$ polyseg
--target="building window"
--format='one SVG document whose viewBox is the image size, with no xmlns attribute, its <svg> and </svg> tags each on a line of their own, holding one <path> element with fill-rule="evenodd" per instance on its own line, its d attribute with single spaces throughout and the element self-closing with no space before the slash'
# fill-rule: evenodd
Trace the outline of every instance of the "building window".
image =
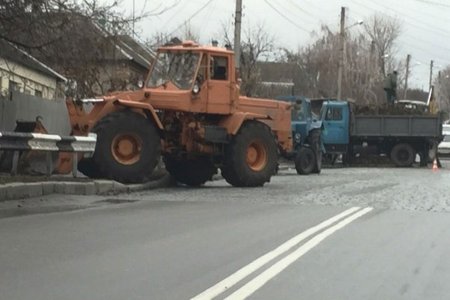
<svg viewBox="0 0 450 300">
<path fill-rule="evenodd" d="M 42 91 L 36 89 L 35 92 L 35 96 L 37 97 L 41 97 L 42 99 Z"/>
<path fill-rule="evenodd" d="M 9 81 L 9 91 L 20 91 L 20 84 L 14 81 L 10 80 Z"/>
</svg>

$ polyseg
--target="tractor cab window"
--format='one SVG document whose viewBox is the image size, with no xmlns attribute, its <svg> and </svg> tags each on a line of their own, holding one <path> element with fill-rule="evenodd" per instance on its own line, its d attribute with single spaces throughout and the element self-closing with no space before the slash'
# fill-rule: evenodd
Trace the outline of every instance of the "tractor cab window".
<svg viewBox="0 0 450 300">
<path fill-rule="evenodd" d="M 228 80 L 228 59 L 227 57 L 215 56 L 211 56 L 210 65 L 210 75 L 212 80 Z"/>
<path fill-rule="evenodd" d="M 161 86 L 166 87 L 169 83 L 173 84 L 176 88 L 183 90 L 191 89 L 195 78 L 194 77 L 198 67 L 201 54 L 189 52 L 160 52 L 155 60 L 149 80 L 147 84 L 147 87 L 153 88 Z"/>
<path fill-rule="evenodd" d="M 199 84 L 201 85 L 207 77 L 207 68 L 208 70 L 207 61 L 207 56 L 205 55 L 203 55 L 200 65 L 199 71 L 198 71 L 196 79 Z"/>
<path fill-rule="evenodd" d="M 325 119 L 325 120 L 334 121 L 342 120 L 342 108 L 334 107 L 329 107 L 326 114 Z"/>
</svg>

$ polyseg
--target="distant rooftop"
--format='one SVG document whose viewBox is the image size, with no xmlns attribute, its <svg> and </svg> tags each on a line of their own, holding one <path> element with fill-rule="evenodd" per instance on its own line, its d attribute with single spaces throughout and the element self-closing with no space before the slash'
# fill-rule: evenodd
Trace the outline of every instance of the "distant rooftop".
<svg viewBox="0 0 450 300">
<path fill-rule="evenodd" d="M 32 56 L 30 54 L 11 43 L 7 41 L 0 39 L 0 58 L 7 59 L 16 63 L 20 65 L 26 66 L 28 68 L 46 75 L 55 78 L 59 81 L 66 81 L 66 78 Z"/>
</svg>

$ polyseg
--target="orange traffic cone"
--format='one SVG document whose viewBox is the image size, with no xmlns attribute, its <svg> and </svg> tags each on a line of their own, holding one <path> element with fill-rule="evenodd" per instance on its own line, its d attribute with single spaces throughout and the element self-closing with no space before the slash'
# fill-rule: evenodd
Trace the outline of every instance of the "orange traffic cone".
<svg viewBox="0 0 450 300">
<path fill-rule="evenodd" d="M 432 170 L 434 171 L 438 171 L 437 159 L 435 158 L 433 162 Z"/>
</svg>

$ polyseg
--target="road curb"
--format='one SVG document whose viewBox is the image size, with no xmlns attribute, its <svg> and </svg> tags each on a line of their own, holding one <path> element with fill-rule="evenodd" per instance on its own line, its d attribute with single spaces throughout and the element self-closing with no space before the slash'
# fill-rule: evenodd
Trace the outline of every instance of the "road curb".
<svg viewBox="0 0 450 300">
<path fill-rule="evenodd" d="M 62 181 L 51 181 L 26 183 L 22 182 L 9 183 L 0 185 L 0 201 L 17 200 L 43 196 L 52 194 L 73 195 L 101 195 L 127 193 L 154 189 L 159 188 L 168 187 L 174 184 L 174 182 L 170 175 L 167 174 L 155 180 L 140 184 L 134 184 L 126 185 L 115 181 L 107 180 L 96 180 L 84 182 Z"/>
</svg>

